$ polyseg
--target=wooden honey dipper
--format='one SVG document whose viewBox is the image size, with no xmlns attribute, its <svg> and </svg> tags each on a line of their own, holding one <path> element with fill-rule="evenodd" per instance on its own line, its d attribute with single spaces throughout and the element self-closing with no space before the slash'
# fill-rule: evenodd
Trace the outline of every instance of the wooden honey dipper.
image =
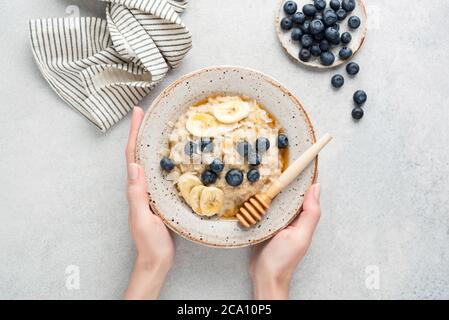
<svg viewBox="0 0 449 320">
<path fill-rule="evenodd" d="M 285 170 L 277 180 L 273 182 L 266 192 L 257 194 L 245 202 L 240 208 L 236 216 L 242 225 L 247 228 L 255 224 L 262 219 L 274 198 L 302 172 L 307 166 L 330 141 L 332 138 L 329 134 L 325 134 L 323 137 L 307 150 Z"/>
</svg>

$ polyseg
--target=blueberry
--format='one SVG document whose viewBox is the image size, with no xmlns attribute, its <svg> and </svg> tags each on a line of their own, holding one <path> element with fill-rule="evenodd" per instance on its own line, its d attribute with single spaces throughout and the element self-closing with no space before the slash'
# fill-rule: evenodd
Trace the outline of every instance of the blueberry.
<svg viewBox="0 0 449 320">
<path fill-rule="evenodd" d="M 359 107 L 357 107 L 353 109 L 351 114 L 352 116 L 355 120 L 359 120 L 363 117 L 364 113 L 364 111 Z"/>
<path fill-rule="evenodd" d="M 321 41 L 319 46 L 321 51 L 324 52 L 329 51 L 330 47 L 330 45 L 328 41 L 327 40 L 323 40 Z"/>
<path fill-rule="evenodd" d="M 218 174 L 218 173 L 222 172 L 224 168 L 224 164 L 220 159 L 216 158 L 209 164 L 209 169 L 214 172 Z"/>
<path fill-rule="evenodd" d="M 202 172 L 201 177 L 201 181 L 202 181 L 204 185 L 209 185 L 216 182 L 217 178 L 218 177 L 216 173 L 210 170 L 205 170 L 207 171 Z"/>
<path fill-rule="evenodd" d="M 252 166 L 259 166 L 261 164 L 262 160 L 262 158 L 260 154 L 253 152 L 248 157 L 248 164 L 250 164 Z"/>
<path fill-rule="evenodd" d="M 300 28 L 296 27 L 294 27 L 291 32 L 291 36 L 292 40 L 298 41 L 302 38 L 303 34 L 302 30 Z"/>
<path fill-rule="evenodd" d="M 349 44 L 351 42 L 352 38 L 351 34 L 348 32 L 344 32 L 343 34 L 342 32 L 341 38 L 341 42 L 344 44 Z"/>
<path fill-rule="evenodd" d="M 354 62 L 351 62 L 347 64 L 346 69 L 347 73 L 351 75 L 355 75 L 359 73 L 360 69 L 359 65 L 358 64 Z"/>
<path fill-rule="evenodd" d="M 321 12 L 317 12 L 314 16 L 313 20 L 314 19 L 321 20 L 323 19 L 323 14 Z"/>
<path fill-rule="evenodd" d="M 355 29 L 359 28 L 359 27 L 361 23 L 360 18 L 356 16 L 351 16 L 348 20 L 348 25 L 351 29 Z"/>
<path fill-rule="evenodd" d="M 288 145 L 288 137 L 286 135 L 282 134 L 280 134 L 279 136 L 278 134 L 277 145 L 279 149 L 283 149 L 287 147 Z"/>
<path fill-rule="evenodd" d="M 167 157 L 163 157 L 160 161 L 160 165 L 162 169 L 168 172 L 169 172 L 174 168 L 174 164 L 172 160 Z"/>
<path fill-rule="evenodd" d="M 237 169 L 230 169 L 226 174 L 225 178 L 227 183 L 230 185 L 235 187 L 240 185 L 243 181 L 243 172 Z"/>
<path fill-rule="evenodd" d="M 300 27 L 304 34 L 308 34 L 310 33 L 309 29 L 310 25 L 310 20 L 306 20 Z"/>
<path fill-rule="evenodd" d="M 321 33 L 323 30 L 324 32 L 325 27 L 322 21 L 316 19 L 311 21 L 309 29 L 311 34 L 313 34 L 313 35 Z"/>
<path fill-rule="evenodd" d="M 267 151 L 270 147 L 270 142 L 267 138 L 263 137 L 258 137 L 260 138 L 256 139 L 256 150 L 258 153 L 262 153 Z"/>
<path fill-rule="evenodd" d="M 318 43 L 315 43 L 311 46 L 310 51 L 312 56 L 316 57 L 320 56 L 321 52 L 321 51 L 320 47 Z"/>
<path fill-rule="evenodd" d="M 325 30 L 325 37 L 331 44 L 338 45 L 340 42 L 340 36 L 339 32 L 335 29 L 331 27 L 330 27 Z"/>
<path fill-rule="evenodd" d="M 313 35 L 314 39 L 318 41 L 320 41 L 324 39 L 324 32 L 323 32 Z"/>
<path fill-rule="evenodd" d="M 301 40 L 301 44 L 303 48 L 310 48 L 310 47 L 313 43 L 313 38 L 310 34 L 306 34 L 302 36 Z"/>
<path fill-rule="evenodd" d="M 339 52 L 339 57 L 344 60 L 345 60 L 349 59 L 352 55 L 353 54 L 352 49 L 351 49 L 347 47 L 342 47 Z"/>
<path fill-rule="evenodd" d="M 290 15 L 294 14 L 297 10 L 297 4 L 293 1 L 288 1 L 284 4 L 283 8 L 285 13 L 289 15 Z"/>
<path fill-rule="evenodd" d="M 311 53 L 309 49 L 303 48 L 302 48 L 299 53 L 299 59 L 304 62 L 308 62 L 309 61 L 311 57 Z"/>
<path fill-rule="evenodd" d="M 326 11 L 325 11 L 323 15 L 323 21 L 326 26 L 330 26 L 334 24 L 338 21 L 338 18 L 335 12 L 331 9 Z"/>
<path fill-rule="evenodd" d="M 336 23 L 331 26 L 329 27 L 339 32 L 340 30 L 340 25 L 337 23 Z"/>
<path fill-rule="evenodd" d="M 191 141 L 190 141 L 186 143 L 184 147 L 184 152 L 187 156 L 191 156 L 195 153 L 197 153 L 197 144 Z"/>
<path fill-rule="evenodd" d="M 322 52 L 320 56 L 321 63 L 326 66 L 329 66 L 333 64 L 335 60 L 335 57 L 333 53 L 329 52 Z"/>
<path fill-rule="evenodd" d="M 201 138 L 200 144 L 200 148 L 202 152 L 207 153 L 209 153 L 213 152 L 214 146 L 212 140 L 209 138 Z"/>
<path fill-rule="evenodd" d="M 345 11 L 350 12 L 354 10 L 356 6 L 356 4 L 355 0 L 343 0 L 342 3 L 342 7 Z"/>
<path fill-rule="evenodd" d="M 306 4 L 305 6 L 304 4 L 302 11 L 305 15 L 309 17 L 313 17 L 317 11 L 317 10 L 313 4 Z"/>
<path fill-rule="evenodd" d="M 365 103 L 367 99 L 367 95 L 365 91 L 361 90 L 359 90 L 355 92 L 353 96 L 353 99 L 356 104 L 360 106 L 361 105 Z"/>
<path fill-rule="evenodd" d="M 338 9 L 336 12 L 337 17 L 339 21 L 343 21 L 342 20 L 346 19 L 347 15 L 347 12 L 343 9 Z"/>
<path fill-rule="evenodd" d="M 336 11 L 340 9 L 340 1 L 338 0 L 331 0 L 330 3 L 330 7 L 334 10 Z"/>
<path fill-rule="evenodd" d="M 344 77 L 342 75 L 338 74 L 337 74 L 333 76 L 331 80 L 331 83 L 334 88 L 341 88 L 344 84 Z"/>
<path fill-rule="evenodd" d="M 294 23 L 299 24 L 303 24 L 306 19 L 306 16 L 301 12 L 296 12 L 296 13 L 292 15 L 291 19 L 293 22 Z"/>
<path fill-rule="evenodd" d="M 239 154 L 243 157 L 247 157 L 248 155 L 252 150 L 252 148 L 250 144 L 246 141 L 241 141 L 237 143 L 237 150 Z"/>
<path fill-rule="evenodd" d="M 314 0 L 314 5 L 316 9 L 320 11 L 325 9 L 326 5 L 326 0 Z"/>
<path fill-rule="evenodd" d="M 247 173 L 247 177 L 248 181 L 253 182 L 255 182 L 259 180 L 260 178 L 260 174 L 258 170 L 256 169 L 250 169 Z"/>
<path fill-rule="evenodd" d="M 293 23 L 291 19 L 287 17 L 285 17 L 281 20 L 281 24 L 280 22 L 281 29 L 285 30 L 289 30 L 293 27 Z"/>
</svg>

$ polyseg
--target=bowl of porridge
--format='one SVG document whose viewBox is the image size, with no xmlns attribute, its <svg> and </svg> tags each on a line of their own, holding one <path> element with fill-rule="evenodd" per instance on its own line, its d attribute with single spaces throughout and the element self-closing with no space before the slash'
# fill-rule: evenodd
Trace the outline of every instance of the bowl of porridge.
<svg viewBox="0 0 449 320">
<path fill-rule="evenodd" d="M 241 226 L 235 217 L 240 206 L 253 195 L 265 191 L 281 174 L 288 166 L 289 162 L 297 158 L 315 142 L 313 127 L 302 105 L 286 88 L 268 76 L 254 70 L 232 66 L 219 66 L 206 68 L 187 74 L 167 87 L 154 101 L 148 110 L 138 136 L 136 158 L 144 168 L 146 174 L 151 208 L 158 214 L 169 228 L 185 238 L 209 246 L 230 248 L 251 245 L 269 238 L 290 223 L 299 214 L 306 189 L 315 181 L 317 174 L 317 160 L 311 163 L 295 181 L 275 199 L 265 218 L 250 229 Z"/>
</svg>

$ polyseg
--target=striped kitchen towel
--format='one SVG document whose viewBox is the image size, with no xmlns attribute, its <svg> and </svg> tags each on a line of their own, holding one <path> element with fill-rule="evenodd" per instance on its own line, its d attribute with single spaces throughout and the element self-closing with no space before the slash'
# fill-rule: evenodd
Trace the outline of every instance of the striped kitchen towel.
<svg viewBox="0 0 449 320">
<path fill-rule="evenodd" d="M 37 63 L 44 77 L 59 96 L 84 116 L 102 131 L 106 131 L 122 118 L 165 76 L 169 69 L 177 67 L 191 47 L 191 36 L 179 16 L 187 4 L 187 0 L 101 0 L 107 2 L 106 20 L 94 17 L 78 17 L 30 20 L 29 24 L 32 49 Z"/>
</svg>

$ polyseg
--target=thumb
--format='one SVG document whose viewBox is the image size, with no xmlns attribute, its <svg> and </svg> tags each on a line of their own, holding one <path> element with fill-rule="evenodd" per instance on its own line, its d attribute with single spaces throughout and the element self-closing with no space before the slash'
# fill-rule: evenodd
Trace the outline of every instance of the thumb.
<svg viewBox="0 0 449 320">
<path fill-rule="evenodd" d="M 147 188 L 145 176 L 144 171 L 142 167 L 136 163 L 129 163 L 127 168 L 128 178 L 127 196 L 130 210 L 130 214 L 138 214 L 139 212 L 143 212 L 147 213 L 149 206 L 149 202 L 147 192 Z"/>
<path fill-rule="evenodd" d="M 319 200 L 320 194 L 320 184 L 313 184 L 306 193 L 303 205 L 303 210 L 300 215 L 292 224 L 293 227 L 304 236 L 309 239 L 311 239 L 315 230 L 317 225 L 320 218 L 321 212 Z"/>
</svg>

